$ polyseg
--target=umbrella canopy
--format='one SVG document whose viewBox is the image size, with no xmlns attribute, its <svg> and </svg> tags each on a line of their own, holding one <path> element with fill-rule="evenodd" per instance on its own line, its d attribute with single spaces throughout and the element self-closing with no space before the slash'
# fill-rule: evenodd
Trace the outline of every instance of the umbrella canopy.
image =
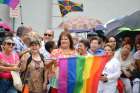
<svg viewBox="0 0 140 93">
<path fill-rule="evenodd" d="M 123 25 L 123 26 L 128 27 L 132 29 L 135 29 L 140 28 L 140 10 L 138 11 L 137 11 L 130 15 L 123 18 L 122 20 L 124 24 Z"/>
<path fill-rule="evenodd" d="M 137 11 L 129 15 L 124 16 L 113 20 L 109 22 L 106 24 L 105 25 L 105 26 L 107 30 L 105 34 L 108 36 L 108 34 L 113 33 L 115 32 L 112 30 L 116 30 L 121 27 L 127 27 L 131 29 L 135 29 L 140 28 L 140 10 L 138 11 Z"/>
<path fill-rule="evenodd" d="M 95 32 L 99 31 L 103 31 L 104 32 L 106 30 L 104 26 L 100 24 L 98 25 L 94 28 L 90 29 L 70 29 L 69 32 L 80 33 L 84 33 L 91 32 L 95 31 Z"/>
<path fill-rule="evenodd" d="M 118 17 L 120 18 L 116 18 L 111 20 L 104 25 L 107 31 L 111 31 L 123 25 L 123 21 L 120 21 L 125 17 Z"/>
<path fill-rule="evenodd" d="M 117 30 L 116 31 L 115 33 L 114 31 L 114 36 L 119 39 L 124 37 L 127 36 L 131 37 L 133 40 L 135 38 L 137 34 L 140 34 L 140 29 L 135 29 L 133 30 L 127 27 L 122 27 Z"/>
<path fill-rule="evenodd" d="M 69 30 L 69 32 L 74 33 L 82 33 L 91 32 L 93 30 L 91 29 L 73 29 Z"/>
<path fill-rule="evenodd" d="M 12 31 L 11 27 L 7 24 L 3 22 L 0 22 L 0 28 L 6 31 Z"/>
<path fill-rule="evenodd" d="M 97 25 L 102 24 L 101 21 L 97 20 L 98 19 L 94 19 L 83 17 L 75 17 L 77 18 L 72 18 L 69 20 L 63 22 L 57 27 L 65 29 L 66 28 L 69 30 L 73 29 L 77 30 L 82 29 L 92 29 L 96 27 Z"/>
<path fill-rule="evenodd" d="M 9 25 L 1 21 L 0 24 L 0 44 L 1 46 L 2 42 L 6 36 L 12 36 L 14 31 L 13 31 Z"/>
</svg>

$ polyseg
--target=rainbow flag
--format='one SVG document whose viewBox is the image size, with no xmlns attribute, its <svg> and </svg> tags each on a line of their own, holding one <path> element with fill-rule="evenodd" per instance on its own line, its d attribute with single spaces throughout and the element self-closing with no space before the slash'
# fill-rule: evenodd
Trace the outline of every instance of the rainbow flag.
<svg viewBox="0 0 140 93">
<path fill-rule="evenodd" d="M 108 57 L 104 56 L 80 56 L 76 57 L 68 58 L 59 59 L 59 66 L 58 83 L 58 93 L 97 93 L 98 85 L 100 76 L 104 68 L 104 67 L 108 60 Z"/>
<path fill-rule="evenodd" d="M 58 2 L 60 10 L 62 17 L 63 17 L 69 13 L 70 12 L 74 12 L 83 11 L 83 4 L 76 3 L 69 0 L 58 0 Z"/>
<path fill-rule="evenodd" d="M 0 3 L 5 4 L 9 6 L 13 9 L 15 9 L 18 4 L 19 4 L 19 0 L 0 0 Z"/>
</svg>

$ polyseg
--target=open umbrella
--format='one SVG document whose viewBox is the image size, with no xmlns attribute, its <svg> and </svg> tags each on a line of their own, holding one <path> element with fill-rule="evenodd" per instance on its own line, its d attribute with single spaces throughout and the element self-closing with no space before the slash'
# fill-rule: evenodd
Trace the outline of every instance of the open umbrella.
<svg viewBox="0 0 140 93">
<path fill-rule="evenodd" d="M 3 22 L 0 22 L 0 28 L 1 28 L 6 31 L 13 31 L 9 25 Z"/>
<path fill-rule="evenodd" d="M 128 36 L 132 38 L 133 40 L 135 38 L 137 34 L 140 34 L 140 29 L 133 29 L 133 30 L 127 27 L 123 27 L 119 28 L 115 36 L 115 37 L 119 39 L 120 38 L 124 38 L 122 37 Z"/>
<path fill-rule="evenodd" d="M 136 29 L 140 28 L 140 10 L 138 11 L 137 11 L 129 15 L 124 16 L 113 20 L 109 22 L 106 24 L 105 25 L 105 26 L 107 30 L 105 33 L 108 37 L 110 34 L 113 35 L 112 33 L 115 33 L 113 32 L 119 29 L 117 28 L 123 27 L 127 27 L 131 29 Z"/>
<path fill-rule="evenodd" d="M 91 29 L 70 29 L 69 32 L 74 33 L 84 33 L 91 32 L 93 30 Z"/>
<path fill-rule="evenodd" d="M 140 28 L 140 10 L 138 11 L 137 11 L 128 16 L 124 17 L 122 20 L 124 24 L 123 25 L 123 26 L 128 27 L 132 29 L 136 29 Z"/>
<path fill-rule="evenodd" d="M 104 32 L 106 30 L 104 26 L 100 24 L 98 26 L 97 24 L 95 28 L 87 29 L 70 29 L 69 32 L 80 33 L 86 33 L 95 31 L 95 32 L 99 31 L 103 31 Z"/>
<path fill-rule="evenodd" d="M 123 25 L 124 24 L 123 21 L 120 21 L 125 17 L 119 17 L 114 19 L 113 19 L 109 21 L 104 25 L 107 31 L 111 31 Z"/>
<path fill-rule="evenodd" d="M 0 45 L 1 45 L 3 41 L 6 36 L 12 36 L 14 31 L 13 31 L 9 25 L 1 21 L 0 24 Z"/>
<path fill-rule="evenodd" d="M 77 18 L 72 18 L 68 20 L 63 22 L 57 27 L 62 28 L 64 28 L 62 29 L 67 28 L 68 30 L 75 29 L 73 30 L 85 29 L 89 29 L 87 30 L 95 28 L 97 25 L 102 24 L 101 21 L 97 20 L 98 19 L 93 19 L 85 17 L 75 17 Z"/>
</svg>

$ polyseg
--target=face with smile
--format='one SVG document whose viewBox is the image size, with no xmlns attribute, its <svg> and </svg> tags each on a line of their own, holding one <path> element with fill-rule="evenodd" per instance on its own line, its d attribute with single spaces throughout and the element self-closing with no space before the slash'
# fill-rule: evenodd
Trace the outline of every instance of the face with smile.
<svg viewBox="0 0 140 93">
<path fill-rule="evenodd" d="M 126 56 L 130 56 L 129 55 L 131 51 L 131 45 L 129 44 L 125 44 L 122 48 L 121 52 L 122 54 L 122 55 Z"/>
<path fill-rule="evenodd" d="M 114 37 L 110 37 L 108 40 L 108 42 L 110 45 L 111 46 L 115 49 L 116 47 L 116 39 Z"/>
<path fill-rule="evenodd" d="M 97 40 L 92 40 L 90 44 L 90 47 L 92 51 L 96 51 L 99 47 L 99 41 Z"/>
<path fill-rule="evenodd" d="M 104 49 L 107 55 L 109 56 L 113 56 L 114 51 L 113 53 L 111 46 L 105 46 Z"/>
<path fill-rule="evenodd" d="M 54 36 L 54 32 L 51 30 L 47 30 L 44 34 L 43 38 L 45 42 L 53 40 Z"/>
<path fill-rule="evenodd" d="M 40 48 L 40 44 L 39 41 L 33 41 L 32 43 L 31 41 L 30 48 L 33 53 L 38 53 Z"/>
<path fill-rule="evenodd" d="M 68 37 L 66 36 L 62 36 L 61 41 L 61 48 L 67 49 L 65 48 L 70 48 L 70 41 Z"/>
<path fill-rule="evenodd" d="M 78 51 L 80 55 L 81 53 L 81 55 L 85 53 L 86 53 L 86 49 L 87 49 L 85 45 L 84 44 L 80 42 L 78 45 Z"/>
</svg>

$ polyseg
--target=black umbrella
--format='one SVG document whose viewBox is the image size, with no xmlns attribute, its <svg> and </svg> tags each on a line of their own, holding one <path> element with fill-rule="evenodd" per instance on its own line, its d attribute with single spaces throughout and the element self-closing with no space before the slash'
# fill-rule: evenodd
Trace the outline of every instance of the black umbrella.
<svg viewBox="0 0 140 93">
<path fill-rule="evenodd" d="M 123 23 L 122 27 L 123 26 L 128 27 L 132 29 L 135 29 L 140 28 L 140 10 L 138 11 L 137 11 L 130 15 L 125 17 L 122 19 Z"/>
<path fill-rule="evenodd" d="M 123 27 L 118 29 L 116 34 L 115 37 L 119 39 L 127 36 L 131 37 L 133 40 L 135 38 L 137 34 L 140 34 L 140 29 L 135 29 L 133 30 L 129 28 Z"/>
<path fill-rule="evenodd" d="M 105 34 L 107 37 L 111 36 L 115 36 L 116 35 L 116 31 L 121 27 L 127 27 L 131 29 L 135 29 L 140 28 L 140 10 L 138 11 L 137 11 L 132 14 L 128 15 L 124 17 L 119 18 L 110 22 L 111 23 L 106 24 L 106 28 L 107 30 Z"/>
</svg>

